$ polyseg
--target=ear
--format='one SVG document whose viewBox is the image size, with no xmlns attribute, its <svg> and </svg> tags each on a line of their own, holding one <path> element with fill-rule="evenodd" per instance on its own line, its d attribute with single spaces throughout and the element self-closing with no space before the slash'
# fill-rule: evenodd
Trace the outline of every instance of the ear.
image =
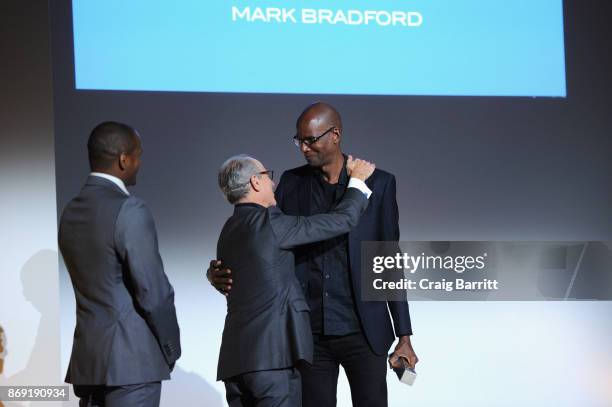
<svg viewBox="0 0 612 407">
<path fill-rule="evenodd" d="M 341 129 L 337 128 L 334 128 L 333 133 L 333 142 L 336 144 L 340 142 L 341 138 Z"/>
<path fill-rule="evenodd" d="M 119 168 L 123 171 L 126 169 L 128 164 L 127 163 L 128 159 L 127 154 L 123 153 L 121 153 L 118 158 L 118 162 Z"/>
<path fill-rule="evenodd" d="M 251 175 L 250 182 L 251 186 L 254 191 L 259 192 L 261 189 L 261 182 L 259 178 L 255 175 L 253 175 L 252 177 Z"/>
</svg>

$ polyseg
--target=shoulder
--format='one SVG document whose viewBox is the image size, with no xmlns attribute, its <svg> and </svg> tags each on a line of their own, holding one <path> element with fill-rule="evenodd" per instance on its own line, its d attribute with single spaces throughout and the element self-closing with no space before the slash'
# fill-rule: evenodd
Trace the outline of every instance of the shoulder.
<svg viewBox="0 0 612 407">
<path fill-rule="evenodd" d="M 131 195 L 126 197 L 125 198 L 118 214 L 117 222 L 122 223 L 135 224 L 135 223 L 152 221 L 152 215 L 150 210 L 146 203 L 143 199 Z"/>
<path fill-rule="evenodd" d="M 395 183 L 395 176 L 387 171 L 377 168 L 374 171 L 374 172 L 370 178 L 365 182 L 369 187 L 374 190 L 374 189 L 379 190 L 386 189 L 388 185 Z"/>
<path fill-rule="evenodd" d="M 77 206 L 80 199 L 80 195 L 76 197 L 72 198 L 64 207 L 61 214 L 60 219 L 62 219 L 67 215 Z"/>
<path fill-rule="evenodd" d="M 374 171 L 373 176 L 377 178 L 386 182 L 390 182 L 391 180 L 395 179 L 395 176 L 389 172 L 386 171 L 378 168 L 377 167 Z"/>
<path fill-rule="evenodd" d="M 282 211 L 278 206 L 274 205 L 267 208 L 265 208 L 265 212 L 264 212 L 267 218 L 270 222 L 274 222 L 278 220 L 279 218 L 283 217 L 284 213 Z"/>
<path fill-rule="evenodd" d="M 283 172 L 277 185 L 276 193 L 278 204 L 285 209 L 285 204 L 283 197 L 295 193 L 296 189 L 306 184 L 307 181 L 312 173 L 312 169 L 308 164 L 300 167 L 294 168 Z"/>
<path fill-rule="evenodd" d="M 282 173 L 281 179 L 288 181 L 310 176 L 312 172 L 312 168 L 307 164 L 302 166 L 287 170 Z"/>
<path fill-rule="evenodd" d="M 122 205 L 122 211 L 149 211 L 146 202 L 142 199 L 131 195 L 126 197 Z"/>
</svg>

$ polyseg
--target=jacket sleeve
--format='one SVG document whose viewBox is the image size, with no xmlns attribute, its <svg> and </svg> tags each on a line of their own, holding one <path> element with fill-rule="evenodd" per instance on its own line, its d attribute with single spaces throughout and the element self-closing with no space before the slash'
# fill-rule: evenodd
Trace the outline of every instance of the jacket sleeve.
<svg viewBox="0 0 612 407">
<path fill-rule="evenodd" d="M 392 175 L 385 188 L 382 199 L 381 212 L 382 226 L 380 240 L 398 242 L 400 237 L 399 226 L 399 214 L 396 196 L 396 181 L 394 176 Z M 389 301 L 387 302 L 393 321 L 396 336 L 412 335 L 412 329 L 408 303 L 406 299 L 399 301 Z"/>
<path fill-rule="evenodd" d="M 366 209 L 368 201 L 364 193 L 355 188 L 348 188 L 339 204 L 327 213 L 308 216 L 292 216 L 286 215 L 277 207 L 268 208 L 269 219 L 280 248 L 285 249 L 290 249 L 296 246 L 329 239 L 349 232 L 352 227 L 356 226 L 362 213 Z"/>
<path fill-rule="evenodd" d="M 144 318 L 159 343 L 167 363 L 171 368 L 181 355 L 180 334 L 174 303 L 174 291 L 164 271 L 162 260 L 159 253 L 157 235 L 153 218 L 151 212 L 143 201 L 130 196 L 124 203 L 117 218 L 115 228 L 115 243 L 117 252 L 124 265 L 125 279 L 139 311 Z"/>
</svg>

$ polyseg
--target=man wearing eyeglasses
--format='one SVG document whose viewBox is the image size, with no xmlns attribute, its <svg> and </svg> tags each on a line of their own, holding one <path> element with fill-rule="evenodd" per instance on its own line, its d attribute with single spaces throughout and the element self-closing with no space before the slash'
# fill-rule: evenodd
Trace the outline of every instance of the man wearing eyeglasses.
<svg viewBox="0 0 612 407">
<path fill-rule="evenodd" d="M 219 186 L 229 203 L 234 205 L 234 213 L 226 222 L 218 239 L 217 255 L 224 265 L 231 268 L 236 280 L 231 292 L 227 297 L 227 311 L 218 365 L 217 380 L 223 380 L 226 387 L 226 396 L 229 407 L 256 406 L 295 407 L 301 405 L 301 379 L 296 367 L 302 360 L 312 364 L 313 345 L 307 304 L 294 271 L 294 257 L 291 250 L 301 245 L 336 237 L 347 232 L 355 226 L 367 206 L 370 191 L 364 182 L 374 171 L 374 165 L 365 161 L 348 159 L 347 166 L 351 176 L 346 193 L 336 206 L 325 213 L 306 217 L 285 215 L 275 204 L 273 173 L 252 157 L 240 155 L 229 158 L 221 167 L 218 176 Z"/>
<path fill-rule="evenodd" d="M 402 367 L 400 358 L 404 358 L 412 368 L 418 361 L 410 340 L 412 329 L 407 301 L 367 302 L 361 300 L 361 275 L 360 250 L 362 241 L 399 241 L 399 227 L 395 176 L 377 168 L 366 184 L 373 191 L 369 206 L 357 226 L 348 233 L 322 242 L 294 249 L 296 274 L 311 309 L 310 317 L 314 344 L 314 364 L 301 368 L 304 407 L 332 407 L 336 405 L 336 390 L 340 364 L 344 369 L 350 385 L 353 405 L 359 407 L 382 407 L 387 405 L 386 371 L 387 353 L 397 336 L 398 341 L 390 360 L 391 366 Z M 307 107 L 297 119 L 297 134 L 292 138 L 305 157 L 307 165 L 284 172 L 276 190 L 277 205 L 285 214 L 306 216 L 324 212 L 341 198 L 346 190 L 348 179 L 345 167 L 346 157 L 341 151 L 342 123 L 339 113 L 330 104 L 316 103 Z M 221 292 L 231 292 L 235 283 L 231 268 L 213 260 L 207 273 L 212 284 Z"/>
</svg>

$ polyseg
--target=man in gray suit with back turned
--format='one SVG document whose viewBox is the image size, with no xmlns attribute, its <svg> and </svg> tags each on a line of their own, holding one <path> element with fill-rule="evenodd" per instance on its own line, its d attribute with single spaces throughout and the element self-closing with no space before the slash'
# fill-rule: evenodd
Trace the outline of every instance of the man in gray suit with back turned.
<svg viewBox="0 0 612 407">
<path fill-rule="evenodd" d="M 364 182 L 374 172 L 374 165 L 362 160 L 348 160 L 347 167 L 351 175 L 346 193 L 337 206 L 327 213 L 306 217 L 285 215 L 276 207 L 272 171 L 267 171 L 260 162 L 248 156 L 240 155 L 228 159 L 219 170 L 219 186 L 229 202 L 235 206 L 233 215 L 226 221 L 219 238 L 216 257 L 237 276 L 231 292 L 227 296 L 227 313 L 218 364 L 217 380 L 225 381 L 227 401 L 230 407 L 301 407 L 301 380 L 296 365 L 304 361 L 312 364 L 313 345 L 308 308 L 294 270 L 293 247 L 327 239 L 346 233 L 355 226 L 366 207 L 371 192 Z"/>
<path fill-rule="evenodd" d="M 87 142 L 91 172 L 79 195 L 68 204 L 62 215 L 59 228 L 59 246 L 71 279 L 76 298 L 77 312 L 72 353 L 65 382 L 73 384 L 75 393 L 80 399 L 80 406 L 130 407 L 135 406 L 159 406 L 161 382 L 170 378 L 170 373 L 181 353 L 179 329 L 174 304 L 174 291 L 165 274 L 159 253 L 156 231 L 152 216 L 144 201 L 130 195 L 125 186 L 135 185 L 142 150 L 140 138 L 134 129 L 124 124 L 107 121 L 94 128 Z"/>
</svg>

